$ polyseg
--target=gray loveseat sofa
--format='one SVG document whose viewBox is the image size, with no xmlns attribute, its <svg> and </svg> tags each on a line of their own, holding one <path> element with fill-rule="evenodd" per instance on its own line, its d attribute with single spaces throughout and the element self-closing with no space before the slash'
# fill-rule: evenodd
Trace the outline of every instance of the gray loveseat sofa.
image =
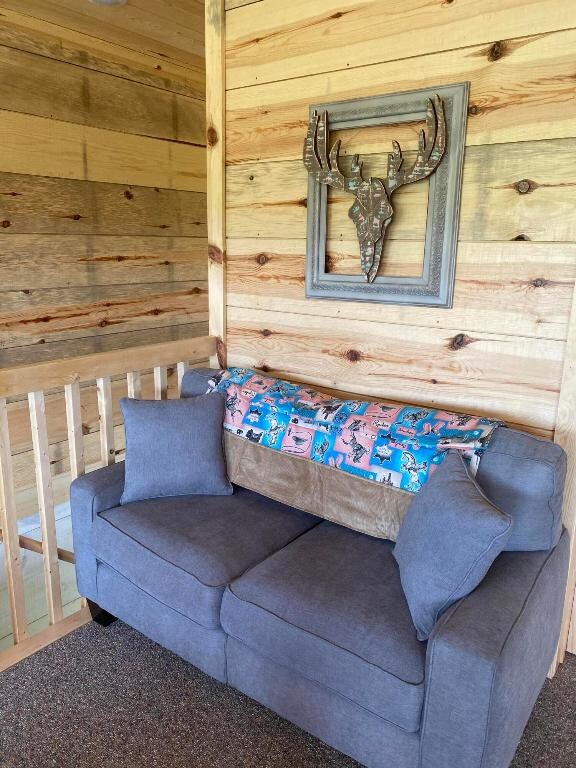
<svg viewBox="0 0 576 768">
<path fill-rule="evenodd" d="M 477 479 L 490 499 L 514 517 L 515 551 L 502 552 L 479 587 L 440 617 L 428 642 L 418 642 L 403 592 L 390 541 L 366 536 L 239 486 L 232 496 L 166 498 L 118 506 L 125 482 L 123 463 L 93 472 L 73 482 L 71 500 L 79 593 L 223 683 L 230 684 L 370 768 L 504 768 L 509 765 L 552 660 L 559 631 L 569 551 L 568 535 L 562 529 L 560 515 L 566 458 L 558 446 L 512 430 L 498 429 L 481 461 Z M 207 371 L 192 371 L 184 377 L 183 396 L 206 392 Z"/>
</svg>

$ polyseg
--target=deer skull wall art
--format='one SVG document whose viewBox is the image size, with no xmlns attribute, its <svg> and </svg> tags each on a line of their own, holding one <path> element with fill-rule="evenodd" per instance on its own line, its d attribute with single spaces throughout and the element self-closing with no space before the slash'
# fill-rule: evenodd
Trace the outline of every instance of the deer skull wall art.
<svg viewBox="0 0 576 768">
<path fill-rule="evenodd" d="M 304 145 L 303 161 L 310 175 L 318 182 L 351 194 L 355 198 L 349 210 L 349 217 L 355 222 L 360 248 L 361 269 L 368 283 L 372 283 L 378 273 L 387 229 L 393 219 L 394 211 L 391 200 L 394 191 L 400 187 L 429 177 L 437 168 L 444 157 L 446 146 L 446 123 L 443 100 L 436 94 L 433 99 L 428 98 L 426 108 L 426 130 L 420 130 L 416 160 L 410 168 L 404 168 L 404 159 L 399 143 L 393 140 L 393 151 L 388 156 L 387 174 L 385 179 L 370 177 L 366 179 L 362 173 L 362 163 L 356 154 L 352 160 L 351 176 L 344 176 L 339 166 L 340 140 L 336 141 L 328 152 L 329 129 L 327 112 L 312 112 Z"/>
</svg>

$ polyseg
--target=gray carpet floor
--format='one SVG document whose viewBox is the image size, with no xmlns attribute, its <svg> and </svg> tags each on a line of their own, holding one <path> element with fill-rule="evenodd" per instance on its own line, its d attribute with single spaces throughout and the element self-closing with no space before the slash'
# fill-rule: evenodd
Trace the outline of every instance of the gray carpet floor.
<svg viewBox="0 0 576 768">
<path fill-rule="evenodd" d="M 0 675 L 0 768 L 260 768 L 356 768 L 357 764 L 241 694 L 208 678 L 196 669 L 118 621 L 106 629 L 92 623 L 80 629 Z M 576 657 L 570 656 L 554 680 L 546 683 L 513 764 L 513 768 L 576 768 Z"/>
</svg>

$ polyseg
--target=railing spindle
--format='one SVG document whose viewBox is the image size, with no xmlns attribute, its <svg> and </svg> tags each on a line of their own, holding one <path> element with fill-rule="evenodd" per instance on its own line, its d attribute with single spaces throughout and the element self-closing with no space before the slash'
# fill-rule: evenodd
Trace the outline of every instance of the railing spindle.
<svg viewBox="0 0 576 768">
<path fill-rule="evenodd" d="M 157 400 L 162 400 L 167 399 L 168 382 L 167 377 L 167 368 L 164 366 L 158 366 L 154 368 L 154 398 Z"/>
<path fill-rule="evenodd" d="M 115 463 L 114 431 L 111 381 L 110 377 L 102 377 L 96 379 L 100 430 L 101 460 L 104 467 Z"/>
<path fill-rule="evenodd" d="M 178 393 L 179 398 L 181 395 L 182 380 L 188 368 L 188 363 L 184 361 L 177 363 L 177 371 Z"/>
<path fill-rule="evenodd" d="M 42 536 L 44 569 L 49 623 L 53 624 L 63 619 L 61 590 L 54 506 L 54 502 L 45 409 L 44 393 L 40 390 L 28 394 L 38 498 Z"/>
<path fill-rule="evenodd" d="M 71 479 L 73 480 L 85 473 L 84 445 L 83 437 L 81 407 L 80 388 L 78 381 L 65 386 L 65 398 L 67 422 L 69 454 Z"/>
<path fill-rule="evenodd" d="M 0 524 L 4 546 L 4 556 L 14 642 L 18 643 L 27 637 L 27 627 L 25 607 L 24 587 L 17 523 L 13 473 L 6 400 L 0 397 Z"/>
<path fill-rule="evenodd" d="M 126 373 L 127 381 L 128 397 L 133 399 L 137 399 L 141 398 L 141 376 L 140 372 L 136 371 Z"/>
</svg>

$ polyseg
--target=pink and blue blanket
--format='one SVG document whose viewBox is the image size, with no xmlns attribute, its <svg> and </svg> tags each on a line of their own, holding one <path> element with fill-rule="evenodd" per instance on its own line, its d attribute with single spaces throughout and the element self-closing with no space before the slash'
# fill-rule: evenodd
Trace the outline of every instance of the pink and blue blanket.
<svg viewBox="0 0 576 768">
<path fill-rule="evenodd" d="M 461 450 L 474 468 L 492 433 L 502 422 L 484 418 L 440 410 L 382 402 L 337 399 L 305 386 L 270 377 L 249 369 L 230 368 L 215 373 L 208 390 L 222 392 L 226 399 L 224 428 L 231 433 L 269 448 L 337 468 L 355 475 L 414 493 L 418 492 L 436 466 L 442 462 L 448 449 Z"/>
</svg>

